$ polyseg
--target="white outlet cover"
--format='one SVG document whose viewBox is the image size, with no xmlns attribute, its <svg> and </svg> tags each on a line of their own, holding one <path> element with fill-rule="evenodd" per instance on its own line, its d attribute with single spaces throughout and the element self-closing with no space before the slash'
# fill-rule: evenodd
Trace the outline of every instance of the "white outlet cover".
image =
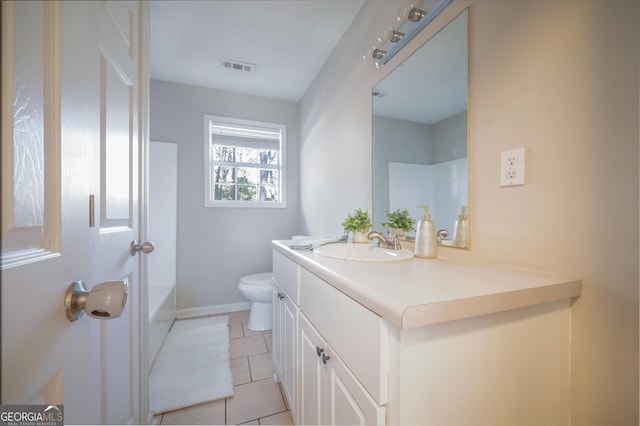
<svg viewBox="0 0 640 426">
<path fill-rule="evenodd" d="M 525 149 L 522 148 L 501 152 L 501 169 L 500 173 L 501 179 L 501 187 L 524 185 L 525 181 Z"/>
</svg>

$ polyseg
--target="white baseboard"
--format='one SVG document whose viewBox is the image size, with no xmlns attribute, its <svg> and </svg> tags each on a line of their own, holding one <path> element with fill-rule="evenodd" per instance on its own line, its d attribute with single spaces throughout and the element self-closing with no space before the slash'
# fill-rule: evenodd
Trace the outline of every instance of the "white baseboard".
<svg viewBox="0 0 640 426">
<path fill-rule="evenodd" d="M 247 301 L 248 302 L 243 302 L 220 305 L 192 308 L 182 309 L 176 310 L 176 315 L 177 319 L 181 319 L 195 317 L 220 314 L 240 311 L 249 310 L 251 302 Z"/>
</svg>

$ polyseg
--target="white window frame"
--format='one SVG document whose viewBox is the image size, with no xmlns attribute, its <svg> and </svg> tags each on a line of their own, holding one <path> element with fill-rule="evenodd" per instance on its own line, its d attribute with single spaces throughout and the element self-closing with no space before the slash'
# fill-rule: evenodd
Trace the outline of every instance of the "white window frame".
<svg viewBox="0 0 640 426">
<path fill-rule="evenodd" d="M 286 208 L 286 125 L 282 124 L 272 123 L 210 115 L 204 114 L 204 157 L 204 199 L 205 207 L 235 207 L 258 208 Z M 226 125 L 245 127 L 254 129 L 259 128 L 271 130 L 280 132 L 279 165 L 279 189 L 280 201 L 219 200 L 213 200 L 212 189 L 214 167 L 214 163 L 211 153 L 212 136 L 211 127 L 212 124 L 225 126 Z"/>
</svg>

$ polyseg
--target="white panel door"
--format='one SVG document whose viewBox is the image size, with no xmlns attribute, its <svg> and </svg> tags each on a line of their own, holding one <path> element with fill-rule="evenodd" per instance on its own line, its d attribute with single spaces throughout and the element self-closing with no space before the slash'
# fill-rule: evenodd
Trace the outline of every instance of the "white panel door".
<svg viewBox="0 0 640 426">
<path fill-rule="evenodd" d="M 136 424 L 139 413 L 139 372 L 140 368 L 139 337 L 139 303 L 140 286 L 138 266 L 139 258 L 130 253 L 130 245 L 138 236 L 138 145 L 138 4 L 130 1 L 98 2 L 96 9 L 96 21 L 98 32 L 98 44 L 93 63 L 98 91 L 99 123 L 98 160 L 93 162 L 100 166 L 93 169 L 95 182 L 100 182 L 93 188 L 95 195 L 95 226 L 91 235 L 91 247 L 94 281 L 125 280 L 129 287 L 129 298 L 127 308 L 119 319 L 101 322 L 98 335 L 100 340 L 100 369 L 103 373 L 101 394 L 103 395 L 102 422 L 110 424 Z"/>
<path fill-rule="evenodd" d="M 64 317 L 63 300 L 68 284 L 76 280 L 90 281 L 88 196 L 90 187 L 87 137 L 89 126 L 87 120 L 62 121 L 63 117 L 83 117 L 88 106 L 82 95 L 82 70 L 69 69 L 61 62 L 62 46 L 78 37 L 76 29 L 62 29 L 60 4 L 52 2 L 2 2 L 2 326 L 2 404 L 65 404 L 65 423 L 99 423 L 99 395 L 90 383 L 100 381 L 100 373 L 93 368 L 90 355 L 90 321 L 71 323 Z M 79 9 L 73 13 L 76 19 L 87 21 L 87 11 Z M 67 84 L 75 80 L 73 89 Z M 66 86 L 65 96 L 60 92 Z M 74 56 L 81 53 L 78 47 Z"/>
<path fill-rule="evenodd" d="M 33 2 L 2 2 L 2 404 L 32 403 L 65 404 L 65 423 L 140 423 L 139 358 L 138 261 L 128 253 L 130 241 L 137 237 L 138 199 L 138 89 L 138 4 L 127 2 Z M 123 279 L 129 283 L 129 299 L 122 317 L 103 322 L 86 316 L 74 322 L 67 321 L 62 303 L 70 282 L 81 280 L 91 287 L 101 281 Z M 95 214 L 90 214 L 90 199 L 94 198 Z"/>
</svg>

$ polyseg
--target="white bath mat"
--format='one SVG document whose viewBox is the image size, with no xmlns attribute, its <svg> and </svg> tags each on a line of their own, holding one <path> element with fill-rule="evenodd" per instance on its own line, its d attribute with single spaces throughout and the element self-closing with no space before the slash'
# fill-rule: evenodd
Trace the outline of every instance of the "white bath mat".
<svg viewBox="0 0 640 426">
<path fill-rule="evenodd" d="M 233 382 L 229 359 L 229 332 L 227 315 L 187 320 L 180 320 L 175 322 L 157 356 L 149 377 L 151 411 L 156 414 L 228 397 L 233 395 Z"/>
</svg>

